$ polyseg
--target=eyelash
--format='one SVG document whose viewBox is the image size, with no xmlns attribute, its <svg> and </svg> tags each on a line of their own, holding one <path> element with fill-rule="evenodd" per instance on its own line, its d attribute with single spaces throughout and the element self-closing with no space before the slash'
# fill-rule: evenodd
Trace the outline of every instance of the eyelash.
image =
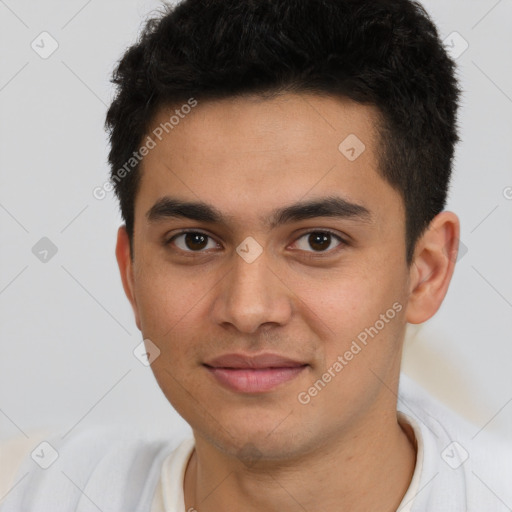
<svg viewBox="0 0 512 512">
<path fill-rule="evenodd" d="M 301 234 L 295 241 L 294 243 L 306 236 L 313 234 L 329 234 L 340 242 L 335 248 L 324 251 L 302 251 L 307 253 L 307 258 L 326 257 L 323 255 L 330 255 L 348 245 L 348 242 L 336 233 L 328 229 L 316 229 Z M 200 230 L 194 230 L 183 230 L 175 234 L 169 239 L 164 242 L 164 246 L 169 246 L 174 240 L 180 236 L 185 235 L 190 233 L 203 235 L 210 239 L 215 240 L 212 236 Z M 192 257 L 206 253 L 205 250 L 194 251 L 188 250 L 187 251 L 177 248 L 180 252 Z"/>
</svg>

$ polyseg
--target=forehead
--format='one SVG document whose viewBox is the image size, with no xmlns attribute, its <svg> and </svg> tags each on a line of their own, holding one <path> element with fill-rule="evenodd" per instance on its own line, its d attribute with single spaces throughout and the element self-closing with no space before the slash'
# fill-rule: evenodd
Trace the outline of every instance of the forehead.
<svg viewBox="0 0 512 512">
<path fill-rule="evenodd" d="M 266 100 L 258 95 L 249 95 L 218 100 L 197 101 L 197 106 L 188 109 L 186 102 L 167 107 L 161 107 L 153 118 L 151 131 L 159 130 L 164 140 L 172 145 L 172 138 L 176 146 L 186 142 L 186 149 L 195 149 L 198 154 L 207 149 L 211 157 L 224 153 L 218 142 L 229 142 L 228 152 L 240 151 L 247 152 L 275 151 L 281 153 L 292 152 L 297 153 L 309 151 L 314 148 L 325 150 L 328 145 L 336 150 L 344 135 L 353 134 L 359 137 L 367 145 L 373 146 L 377 141 L 378 135 L 375 128 L 379 113 L 378 109 L 371 105 L 362 105 L 345 98 L 307 93 L 283 93 Z"/>
<path fill-rule="evenodd" d="M 212 101 L 198 102 L 194 108 L 181 110 L 179 105 L 160 109 L 154 118 L 148 135 L 156 143 L 141 163 L 141 178 L 136 209 L 145 212 L 165 194 L 216 205 L 228 215 L 243 212 L 247 222 L 254 211 L 254 218 L 261 218 L 262 211 L 275 209 L 277 204 L 290 203 L 322 196 L 335 192 L 350 201 L 372 208 L 385 208 L 390 200 L 397 201 L 397 194 L 379 174 L 376 150 L 378 139 L 376 128 L 379 113 L 375 108 L 332 96 L 322 96 L 310 94 L 284 94 L 271 99 L 250 96 Z"/>
</svg>

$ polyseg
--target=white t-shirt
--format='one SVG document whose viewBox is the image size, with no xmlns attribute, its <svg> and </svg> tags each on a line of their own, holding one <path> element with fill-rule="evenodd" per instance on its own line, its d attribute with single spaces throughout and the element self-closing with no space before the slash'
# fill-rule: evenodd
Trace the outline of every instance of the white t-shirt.
<svg viewBox="0 0 512 512">
<path fill-rule="evenodd" d="M 40 444 L 41 438 L 24 447 L 25 454 L 21 464 L 14 461 L 20 449 L 0 447 L 0 495 L 0 512 L 97 512 L 99 508 L 103 512 L 185 512 L 183 483 L 186 466 L 194 448 L 194 439 L 185 439 L 179 443 L 134 436 L 132 431 L 122 432 L 101 428 L 77 432 L 65 439 L 59 437 L 49 438 L 48 445 Z M 402 373 L 398 399 L 399 421 L 409 424 L 413 428 L 417 446 L 417 459 L 412 481 L 396 512 L 503 512 L 512 510 L 512 447 L 509 442 L 495 440 L 487 432 L 466 422 L 431 397 L 409 378 Z"/>
</svg>

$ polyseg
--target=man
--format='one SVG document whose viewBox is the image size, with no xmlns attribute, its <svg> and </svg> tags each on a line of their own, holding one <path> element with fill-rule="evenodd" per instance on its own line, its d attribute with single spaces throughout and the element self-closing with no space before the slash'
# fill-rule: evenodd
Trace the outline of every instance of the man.
<svg viewBox="0 0 512 512">
<path fill-rule="evenodd" d="M 247 511 L 502 511 L 512 506 L 510 452 L 451 413 L 399 373 L 406 325 L 423 323 L 438 311 L 452 278 L 458 248 L 459 222 L 455 214 L 444 210 L 457 134 L 456 115 L 459 92 L 451 62 L 429 17 L 419 4 L 406 0 L 222 0 L 186 0 L 148 24 L 138 43 L 125 53 L 113 77 L 118 92 L 108 112 L 111 174 L 125 223 L 119 228 L 116 254 L 125 291 L 145 341 L 146 354 L 162 392 L 193 429 L 194 437 L 171 450 L 169 444 L 131 441 L 116 442 L 113 435 L 84 434 L 58 446 L 61 464 L 26 479 L 9 495 L 2 510 Z"/>
</svg>

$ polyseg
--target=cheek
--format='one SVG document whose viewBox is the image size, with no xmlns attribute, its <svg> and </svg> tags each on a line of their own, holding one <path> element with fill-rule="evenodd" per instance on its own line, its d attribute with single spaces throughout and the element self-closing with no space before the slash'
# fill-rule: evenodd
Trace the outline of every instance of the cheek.
<svg viewBox="0 0 512 512">
<path fill-rule="evenodd" d="M 191 268 L 179 267 L 172 267 L 164 262 L 157 265 L 148 265 L 138 276 L 136 284 L 137 302 L 141 319 L 143 335 L 149 337 L 153 336 L 158 339 L 167 338 L 175 329 L 180 329 L 193 318 L 197 317 L 198 313 L 209 299 L 208 291 L 213 292 L 215 281 L 211 275 L 200 275 Z"/>
<path fill-rule="evenodd" d="M 374 272 L 360 272 L 338 278 L 334 276 L 320 287 L 311 285 L 307 293 L 308 283 L 302 282 L 304 301 L 308 307 L 303 310 L 308 314 L 311 322 L 324 325 L 322 348 L 325 366 L 329 368 L 337 359 L 348 351 L 347 357 L 350 358 L 350 366 L 356 367 L 379 362 L 388 362 L 394 358 L 401 339 L 400 336 L 405 324 L 403 315 L 405 310 L 404 295 L 404 286 L 401 282 L 399 276 L 391 276 L 388 271 L 381 274 Z"/>
<path fill-rule="evenodd" d="M 187 405 L 180 402 L 184 395 L 189 396 L 190 392 L 202 394 L 196 387 L 201 384 L 201 379 L 196 383 L 197 365 L 201 357 L 200 351 L 210 344 L 213 337 L 211 326 L 206 320 L 216 281 L 211 274 L 202 276 L 190 268 L 177 267 L 173 269 L 168 265 L 161 263 L 157 265 L 148 265 L 140 277 L 137 288 L 137 296 L 143 337 L 148 338 L 159 348 L 160 354 L 151 366 L 154 374 L 162 390 L 172 404 L 180 413 Z"/>
<path fill-rule="evenodd" d="M 293 291 L 307 307 L 305 311 L 310 310 L 309 315 L 313 321 L 325 323 L 327 337 L 342 333 L 346 334 L 363 327 L 368 318 L 372 317 L 375 311 L 379 309 L 379 303 L 381 299 L 376 288 L 375 280 L 368 277 L 368 274 L 353 268 L 349 270 L 340 271 L 334 270 L 320 280 L 317 275 L 306 278 L 294 279 Z"/>
<path fill-rule="evenodd" d="M 203 345 L 205 336 L 200 335 L 198 328 L 205 323 L 199 317 L 205 314 L 204 309 L 208 295 L 205 296 L 204 284 L 177 268 L 172 273 L 170 267 L 165 268 L 162 263 L 157 266 L 149 265 L 140 276 L 137 288 L 137 298 L 141 320 L 142 336 L 150 339 L 160 350 L 159 355 L 150 366 L 160 387 L 170 402 L 180 413 L 187 408 L 187 400 L 198 393 L 194 377 L 198 358 L 197 349 Z"/>
</svg>

